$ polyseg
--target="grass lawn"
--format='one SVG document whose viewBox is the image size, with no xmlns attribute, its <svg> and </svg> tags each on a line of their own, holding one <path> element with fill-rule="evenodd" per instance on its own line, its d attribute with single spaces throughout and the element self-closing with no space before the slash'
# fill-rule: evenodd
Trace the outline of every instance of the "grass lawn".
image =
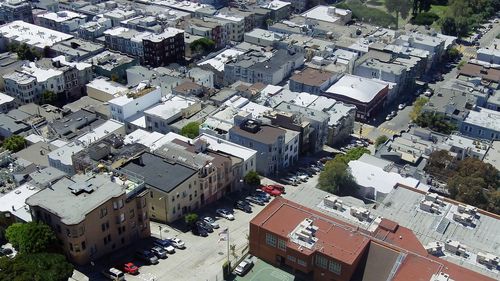
<svg viewBox="0 0 500 281">
<path fill-rule="evenodd" d="M 448 9 L 448 6 L 438 5 L 431 5 L 431 8 L 429 12 L 435 13 L 440 19 L 444 18 Z M 437 20 L 430 26 L 433 28 L 437 30 L 440 30 L 441 28 L 439 21 L 441 20 Z"/>
</svg>

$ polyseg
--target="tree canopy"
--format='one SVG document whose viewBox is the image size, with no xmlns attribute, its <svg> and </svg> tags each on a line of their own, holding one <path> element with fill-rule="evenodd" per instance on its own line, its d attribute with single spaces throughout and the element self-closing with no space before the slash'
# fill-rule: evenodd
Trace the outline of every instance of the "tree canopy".
<svg viewBox="0 0 500 281">
<path fill-rule="evenodd" d="M 199 134 L 199 125 L 201 125 L 197 122 L 191 122 L 187 124 L 181 129 L 181 135 L 182 135 L 189 138 L 194 138 L 198 136 Z"/>
<path fill-rule="evenodd" d="M 448 0 L 448 7 L 445 18 L 441 21 L 441 29 L 444 34 L 462 37 L 467 36 L 470 31 L 481 24 L 486 19 L 492 16 L 495 12 L 500 10 L 500 1 L 496 0 Z"/>
<path fill-rule="evenodd" d="M 45 253 L 25 254 L 21 253 L 12 259 L 6 257 L 0 258 L 0 280 L 23 281 L 66 281 L 73 273 L 73 265 L 67 262 L 65 257 L 61 254 L 49 253 Z"/>
<path fill-rule="evenodd" d="M 191 51 L 198 54 L 204 54 L 209 53 L 215 49 L 215 43 L 212 39 L 206 38 L 205 37 L 196 40 L 191 43 L 190 46 Z"/>
<path fill-rule="evenodd" d="M 434 131 L 445 134 L 449 134 L 455 130 L 456 130 L 456 126 L 448 121 L 445 120 L 445 116 L 441 113 L 429 112 L 424 112 L 419 115 L 415 121 L 420 127 L 428 128 Z"/>
<path fill-rule="evenodd" d="M 412 111 L 410 113 L 410 118 L 412 121 L 416 121 L 416 120 L 421 113 L 422 110 L 424 105 L 428 102 L 428 99 L 424 97 L 418 97 L 414 103 Z"/>
<path fill-rule="evenodd" d="M 396 30 L 398 27 L 399 16 L 404 19 L 408 18 L 412 5 L 410 4 L 410 0 L 385 0 L 385 6 L 388 12 L 390 13 L 394 13 L 396 16 Z"/>
<path fill-rule="evenodd" d="M 244 177 L 244 182 L 249 185 L 256 186 L 260 185 L 261 181 L 260 177 L 258 173 L 254 171 L 249 171 Z"/>
<path fill-rule="evenodd" d="M 375 147 L 377 147 L 384 143 L 388 140 L 388 137 L 386 135 L 382 135 L 378 137 L 377 138 L 375 141 Z"/>
<path fill-rule="evenodd" d="M 19 45 L 17 44 L 10 44 L 8 47 L 9 51 L 17 53 L 19 61 L 20 60 L 25 60 L 34 61 L 39 59 L 42 58 L 42 54 L 35 49 L 34 48 L 30 48 L 27 44 L 24 43 Z"/>
<path fill-rule="evenodd" d="M 194 225 L 196 221 L 198 221 L 199 216 L 195 213 L 189 213 L 185 215 L 184 220 L 185 218 L 185 222 L 188 226 L 192 226 Z"/>
<path fill-rule="evenodd" d="M 9 150 L 13 152 L 17 152 L 23 149 L 26 145 L 26 141 L 24 138 L 24 137 L 17 135 L 12 135 L 12 136 L 5 139 L 2 144 L 3 148 Z"/>
<path fill-rule="evenodd" d="M 7 239 L 13 246 L 16 249 L 21 253 L 26 254 L 38 253 L 47 251 L 53 244 L 56 239 L 54 234 L 51 228 L 47 225 L 42 223 L 36 222 L 30 222 L 26 223 L 15 223 L 8 227 L 5 235 Z"/>
</svg>

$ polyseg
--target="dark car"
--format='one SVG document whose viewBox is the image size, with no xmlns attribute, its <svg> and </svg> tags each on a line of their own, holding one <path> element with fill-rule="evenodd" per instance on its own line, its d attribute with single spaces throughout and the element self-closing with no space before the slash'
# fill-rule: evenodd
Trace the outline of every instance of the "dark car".
<svg viewBox="0 0 500 281">
<path fill-rule="evenodd" d="M 199 224 L 199 226 L 205 229 L 208 233 L 212 233 L 214 232 L 213 227 L 209 224 L 202 220 L 197 221 L 197 224 Z"/>
<path fill-rule="evenodd" d="M 252 210 L 249 204 L 249 203 L 246 202 L 241 200 L 237 200 L 239 201 L 235 202 L 235 205 L 234 205 L 236 209 L 239 209 L 245 212 L 250 213 L 252 212 Z"/>
<path fill-rule="evenodd" d="M 263 206 L 265 205 L 265 203 L 260 197 L 254 196 L 248 196 L 244 199 L 247 201 L 251 203 L 252 203 Z"/>
<path fill-rule="evenodd" d="M 140 250 L 135 253 L 136 257 L 144 261 L 149 264 L 157 264 L 159 263 L 158 259 L 151 251 L 147 250 Z"/>
<path fill-rule="evenodd" d="M 195 235 L 203 237 L 207 237 L 208 235 L 208 233 L 205 228 L 202 227 L 198 221 L 192 229 L 192 233 Z"/>
<path fill-rule="evenodd" d="M 257 189 L 251 196 L 257 197 L 261 199 L 261 200 L 265 202 L 269 202 L 271 200 L 271 196 L 268 194 L 259 189 Z"/>
</svg>

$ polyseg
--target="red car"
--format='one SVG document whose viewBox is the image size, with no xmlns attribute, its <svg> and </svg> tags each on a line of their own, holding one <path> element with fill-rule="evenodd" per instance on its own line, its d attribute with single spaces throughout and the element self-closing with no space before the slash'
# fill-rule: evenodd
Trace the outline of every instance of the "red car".
<svg viewBox="0 0 500 281">
<path fill-rule="evenodd" d="M 139 269 L 134 263 L 130 262 L 123 264 L 119 269 L 126 273 L 133 275 L 135 275 L 139 273 Z"/>
<path fill-rule="evenodd" d="M 272 196 L 279 196 L 283 193 L 279 190 L 274 188 L 273 186 L 267 185 L 268 186 L 263 186 L 262 185 L 261 190 L 267 193 Z"/>
<path fill-rule="evenodd" d="M 270 186 L 279 191 L 283 194 L 287 193 L 285 191 L 285 187 L 281 185 L 277 184 L 273 184 L 271 185 L 267 185 Z"/>
</svg>

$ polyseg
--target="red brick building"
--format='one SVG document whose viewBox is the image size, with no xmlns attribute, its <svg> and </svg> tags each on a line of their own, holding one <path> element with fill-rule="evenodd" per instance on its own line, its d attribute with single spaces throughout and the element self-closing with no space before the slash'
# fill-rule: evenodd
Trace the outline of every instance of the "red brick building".
<svg viewBox="0 0 500 281">
<path fill-rule="evenodd" d="M 398 281 L 439 281 L 443 280 L 452 281 L 493 281 L 493 279 L 428 254 L 411 230 L 400 226 L 394 222 L 384 219 L 379 224 L 373 232 L 361 229 L 285 199 L 277 197 L 250 222 L 250 253 L 275 266 L 291 269 L 297 275 L 309 280 L 322 281 L 346 281 L 350 280 L 371 281 L 389 280 Z"/>
</svg>

